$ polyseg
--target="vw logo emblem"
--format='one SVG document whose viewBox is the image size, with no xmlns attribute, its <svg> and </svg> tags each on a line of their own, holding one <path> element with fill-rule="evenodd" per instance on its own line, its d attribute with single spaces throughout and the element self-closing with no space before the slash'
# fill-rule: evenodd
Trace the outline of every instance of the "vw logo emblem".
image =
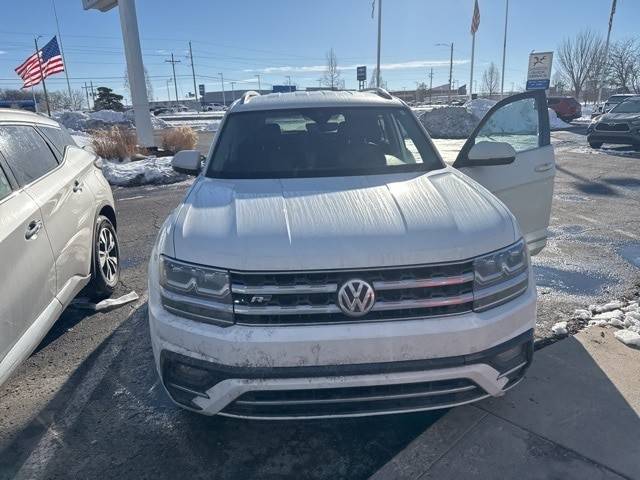
<svg viewBox="0 0 640 480">
<path fill-rule="evenodd" d="M 372 286 L 364 280 L 358 279 L 352 279 L 342 285 L 338 292 L 337 304 L 344 314 L 353 317 L 358 317 L 366 315 L 371 310 L 375 303 L 375 292 Z"/>
</svg>

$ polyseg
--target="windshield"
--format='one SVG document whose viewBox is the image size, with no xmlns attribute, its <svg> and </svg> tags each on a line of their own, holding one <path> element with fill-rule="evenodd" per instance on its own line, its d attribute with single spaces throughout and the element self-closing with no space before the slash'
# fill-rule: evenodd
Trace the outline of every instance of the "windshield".
<svg viewBox="0 0 640 480">
<path fill-rule="evenodd" d="M 640 100 L 633 100 L 631 101 L 625 101 L 615 106 L 611 111 L 611 113 L 640 113 Z"/>
<path fill-rule="evenodd" d="M 412 114 L 407 109 L 386 107 L 380 108 L 354 107 L 350 108 L 307 108 L 291 110 L 273 110 L 233 113 L 226 120 L 208 169 L 207 176 L 222 178 L 278 178 L 359 175 L 413 171 L 426 171 L 443 167 L 442 163 Z"/>
</svg>

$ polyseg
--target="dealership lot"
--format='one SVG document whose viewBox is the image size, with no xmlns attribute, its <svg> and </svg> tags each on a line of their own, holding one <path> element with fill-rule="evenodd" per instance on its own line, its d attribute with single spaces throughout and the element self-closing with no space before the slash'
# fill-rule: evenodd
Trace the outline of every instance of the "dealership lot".
<svg viewBox="0 0 640 480">
<path fill-rule="evenodd" d="M 202 417 L 178 409 L 168 400 L 157 379 L 153 365 L 146 321 L 146 264 L 158 227 L 183 195 L 189 182 L 163 187 L 143 187 L 115 190 L 124 267 L 119 294 L 134 290 L 142 296 L 138 302 L 109 312 L 92 314 L 69 308 L 35 353 L 0 390 L 0 458 L 0 477 L 5 478 L 110 478 L 135 476 L 155 478 L 210 477 L 213 471 L 223 478 L 274 478 L 301 473 L 310 478 L 366 478 L 438 418 L 439 414 L 421 414 L 353 420 L 266 423 Z M 640 199 L 640 155 L 621 148 L 595 152 L 586 147 L 584 127 L 553 133 L 557 164 L 557 171 L 549 245 L 534 261 L 539 292 L 538 339 L 550 338 L 550 326 L 569 315 L 573 309 L 635 293 L 639 279 L 640 221 L 637 217 Z M 441 142 L 448 152 L 456 152 L 452 142 Z M 200 145 L 205 150 L 207 141 L 204 137 Z"/>
</svg>

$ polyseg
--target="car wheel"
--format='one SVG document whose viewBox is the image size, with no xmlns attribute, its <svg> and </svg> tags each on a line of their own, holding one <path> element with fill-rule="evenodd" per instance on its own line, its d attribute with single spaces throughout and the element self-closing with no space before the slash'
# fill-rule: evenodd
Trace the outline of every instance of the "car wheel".
<svg viewBox="0 0 640 480">
<path fill-rule="evenodd" d="M 599 149 L 604 144 L 601 142 L 589 142 L 590 147 L 595 149 Z"/>
<path fill-rule="evenodd" d="M 92 277 L 89 286 L 89 291 L 92 299 L 98 301 L 107 298 L 112 295 L 118 282 L 120 272 L 119 249 L 118 241 L 116 231 L 112 223 L 107 217 L 100 215 L 97 219 L 95 229 L 92 265 Z"/>
</svg>

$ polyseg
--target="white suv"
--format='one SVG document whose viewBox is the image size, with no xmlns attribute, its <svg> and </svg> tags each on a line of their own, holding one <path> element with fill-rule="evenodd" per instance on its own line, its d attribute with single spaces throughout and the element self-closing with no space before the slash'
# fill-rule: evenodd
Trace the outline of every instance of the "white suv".
<svg viewBox="0 0 640 480">
<path fill-rule="evenodd" d="M 444 164 L 427 133 L 407 105 L 381 89 L 373 92 L 303 92 L 264 95 L 248 94 L 234 104 L 225 117 L 204 167 L 180 206 L 168 217 L 158 236 L 149 267 L 149 311 L 151 338 L 158 372 L 169 395 L 178 405 L 205 414 L 275 419 L 359 416 L 424 410 L 454 406 L 501 394 L 520 380 L 531 361 L 536 308 L 536 290 L 528 255 L 544 248 L 550 213 L 555 166 L 544 91 L 515 95 L 495 105 L 468 140 L 453 167 Z M 174 168 L 196 174 L 201 170 L 197 152 L 180 152 L 174 159 Z"/>
<path fill-rule="evenodd" d="M 95 155 L 77 147 L 69 133 L 53 120 L 28 112 L 2 109 L 0 113 L 0 259 L 2 263 L 0 283 L 0 385 L 35 348 L 77 293 L 88 284 L 88 292 L 96 299 L 110 296 L 118 281 L 119 262 L 115 212 L 112 192 L 100 169 L 100 163 Z"/>
</svg>

